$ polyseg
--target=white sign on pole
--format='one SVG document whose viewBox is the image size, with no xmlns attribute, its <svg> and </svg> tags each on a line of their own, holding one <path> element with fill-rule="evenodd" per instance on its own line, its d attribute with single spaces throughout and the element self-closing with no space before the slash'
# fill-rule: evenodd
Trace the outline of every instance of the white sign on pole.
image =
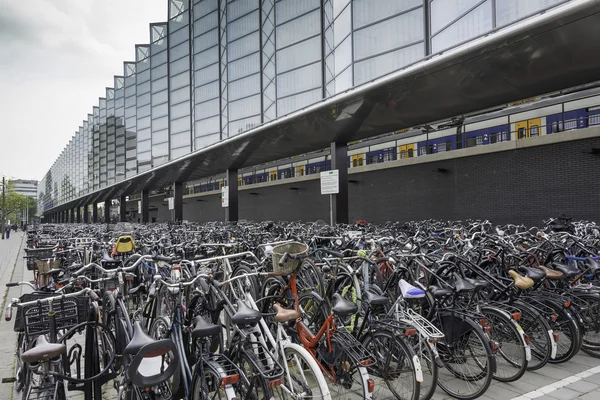
<svg viewBox="0 0 600 400">
<path fill-rule="evenodd" d="M 142 202 L 140 201 L 138 201 L 138 213 L 141 214 L 142 212 Z"/>
<path fill-rule="evenodd" d="M 222 207 L 224 208 L 229 207 L 229 193 L 228 186 L 223 186 L 221 190 L 221 199 Z"/>
<path fill-rule="evenodd" d="M 172 197 L 168 198 L 168 208 L 169 210 L 173 210 L 174 208 L 174 199 L 175 198 Z"/>
<path fill-rule="evenodd" d="M 321 192 L 322 195 L 333 194 L 339 194 L 339 170 L 331 170 L 329 171 L 325 171 L 320 173 Z"/>
</svg>

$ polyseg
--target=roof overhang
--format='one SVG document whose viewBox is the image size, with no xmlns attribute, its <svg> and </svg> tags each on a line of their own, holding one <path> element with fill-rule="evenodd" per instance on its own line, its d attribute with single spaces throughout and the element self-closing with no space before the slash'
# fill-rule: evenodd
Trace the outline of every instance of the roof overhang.
<svg viewBox="0 0 600 400">
<path fill-rule="evenodd" d="M 327 99 L 301 110 L 217 143 L 110 186 L 83 196 L 45 212 L 59 211 L 145 190 L 153 190 L 177 182 L 196 180 L 232 169 L 247 167 L 328 147 L 333 142 L 344 143 L 451 117 L 522 99 L 600 80 L 600 0 L 574 0 L 561 6 L 420 62 L 409 67 Z"/>
</svg>

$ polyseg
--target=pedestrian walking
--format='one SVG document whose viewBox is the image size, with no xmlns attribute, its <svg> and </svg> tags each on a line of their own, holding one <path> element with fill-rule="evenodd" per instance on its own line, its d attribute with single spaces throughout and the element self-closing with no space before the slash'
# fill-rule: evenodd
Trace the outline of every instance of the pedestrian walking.
<svg viewBox="0 0 600 400">
<path fill-rule="evenodd" d="M 9 239 L 10 237 L 11 228 L 10 225 L 6 227 L 5 233 L 6 239 Z"/>
</svg>

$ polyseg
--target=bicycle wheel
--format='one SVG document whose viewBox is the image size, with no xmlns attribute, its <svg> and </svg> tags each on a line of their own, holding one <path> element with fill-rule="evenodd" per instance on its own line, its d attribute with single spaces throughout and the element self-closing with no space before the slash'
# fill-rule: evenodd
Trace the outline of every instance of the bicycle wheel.
<svg viewBox="0 0 600 400">
<path fill-rule="evenodd" d="M 527 370 L 531 371 L 539 369 L 547 364 L 552 354 L 553 343 L 553 339 L 550 326 L 542 314 L 534 308 L 527 305 L 521 302 L 515 302 L 515 306 L 517 306 L 521 312 L 521 318 L 519 322 L 525 333 L 529 337 L 530 341 L 529 345 L 531 349 L 531 358 L 528 363 Z"/>
<path fill-rule="evenodd" d="M 192 390 L 191 394 L 193 400 L 225 400 L 240 399 L 242 398 L 242 394 L 235 391 L 233 387 L 227 387 L 223 386 L 221 377 L 215 373 L 212 369 L 205 366 L 203 369 L 204 380 L 201 379 L 199 373 L 195 373 L 192 385 Z"/>
<path fill-rule="evenodd" d="M 241 372 L 239 382 L 235 386 L 236 391 L 244 395 L 240 398 L 251 400 L 257 400 L 270 399 L 274 396 L 266 381 L 261 375 L 261 374 L 254 370 L 253 364 L 249 357 L 242 352 L 239 352 L 238 357 L 232 360 L 239 368 Z"/>
<path fill-rule="evenodd" d="M 578 302 L 584 302 L 580 306 L 580 310 L 579 314 L 583 321 L 584 330 L 583 335 L 583 342 L 581 350 L 593 357 L 600 358 L 600 298 L 594 294 L 584 295 L 578 295 Z"/>
<path fill-rule="evenodd" d="M 420 385 L 415 374 L 414 358 L 416 358 L 414 352 L 394 330 L 378 330 L 368 332 L 363 339 L 363 344 L 374 356 L 377 361 L 376 367 L 368 369 L 370 377 L 375 380 L 375 390 L 374 394 L 376 398 L 394 398 L 402 400 L 419 400 Z"/>
<path fill-rule="evenodd" d="M 26 351 L 27 346 L 24 333 L 19 331 L 17 342 L 17 347 L 15 363 L 15 370 L 14 374 L 15 380 L 15 392 L 21 392 L 25 384 L 26 366 L 21 360 L 21 354 Z"/>
<path fill-rule="evenodd" d="M 501 310 L 490 307 L 482 307 L 481 312 L 488 318 L 492 325 L 492 329 L 489 335 L 491 339 L 496 345 L 496 370 L 493 376 L 496 380 L 503 382 L 512 382 L 518 380 L 525 373 L 528 363 L 526 356 L 526 344 L 523 337 L 509 315 Z"/>
<path fill-rule="evenodd" d="M 473 320 L 447 315 L 443 317 L 442 331 L 445 337 L 438 342 L 439 361 L 438 386 L 448 394 L 456 398 L 466 400 L 474 399 L 483 395 L 491 383 L 495 369 L 495 358 L 490 346 L 490 339 Z"/>
<path fill-rule="evenodd" d="M 308 351 L 299 345 L 290 343 L 284 346 L 284 355 L 287 367 L 285 383 L 278 387 L 273 388 L 273 394 L 276 399 L 302 399 L 306 398 L 315 399 L 331 399 L 331 395 L 323 374 L 312 356 Z"/>
<path fill-rule="evenodd" d="M 555 364 L 566 362 L 576 355 L 582 343 L 580 330 L 577 323 L 574 318 L 568 311 L 564 309 L 562 305 L 550 300 L 545 300 L 544 303 L 554 309 L 558 317 L 555 321 L 552 320 L 548 321 L 553 332 L 558 338 L 556 355 L 554 359 L 550 359 L 549 362 Z"/>
<path fill-rule="evenodd" d="M 306 291 L 314 291 L 321 296 L 325 296 L 325 288 L 322 277 L 322 273 L 314 263 L 308 259 L 304 259 L 301 266 L 297 273 L 297 289 L 299 294 Z"/>
<path fill-rule="evenodd" d="M 430 347 L 436 344 L 430 344 L 427 337 L 418 334 L 411 337 L 406 338 L 407 341 L 411 346 L 414 352 L 419 359 L 423 376 L 423 380 L 420 384 L 419 396 L 419 400 L 428 400 L 432 398 L 436 390 L 438 377 L 438 366 L 436 362 L 436 356 L 434 350 Z"/>
</svg>

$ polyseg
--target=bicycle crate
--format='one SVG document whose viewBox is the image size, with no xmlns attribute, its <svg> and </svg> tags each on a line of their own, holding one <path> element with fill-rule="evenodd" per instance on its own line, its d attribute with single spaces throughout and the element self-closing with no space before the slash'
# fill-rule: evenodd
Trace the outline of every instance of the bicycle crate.
<svg viewBox="0 0 600 400">
<path fill-rule="evenodd" d="M 273 272 L 279 275 L 289 275 L 296 271 L 300 267 L 302 260 L 308 253 L 309 248 L 306 244 L 298 242 L 292 242 L 275 246 L 272 250 L 272 254 Z M 287 253 L 290 257 L 283 264 L 282 266 L 279 265 L 280 259 Z"/>
<path fill-rule="evenodd" d="M 52 304 L 55 315 L 56 330 L 68 329 L 80 323 L 87 321 L 89 309 L 89 300 L 87 296 L 80 296 L 55 300 Z M 34 305 L 22 308 L 22 318 L 24 315 L 25 327 L 25 331 L 27 336 L 44 334 L 50 332 L 50 325 L 48 313 L 50 306 L 46 303 L 39 303 Z M 52 293 L 47 296 L 52 296 Z"/>
<path fill-rule="evenodd" d="M 32 271 L 36 269 L 36 260 L 48 259 L 53 257 L 53 253 L 54 249 L 52 248 L 26 248 L 25 250 L 27 257 L 35 257 L 33 258 L 27 258 L 27 266 L 28 270 Z"/>
<path fill-rule="evenodd" d="M 18 307 L 16 312 L 16 316 L 14 322 L 14 332 L 25 332 L 25 321 L 23 317 L 23 307 Z M 32 293 L 23 294 L 20 298 L 20 302 L 27 302 L 31 301 L 45 298 L 54 295 L 54 293 L 36 292 Z"/>
</svg>

